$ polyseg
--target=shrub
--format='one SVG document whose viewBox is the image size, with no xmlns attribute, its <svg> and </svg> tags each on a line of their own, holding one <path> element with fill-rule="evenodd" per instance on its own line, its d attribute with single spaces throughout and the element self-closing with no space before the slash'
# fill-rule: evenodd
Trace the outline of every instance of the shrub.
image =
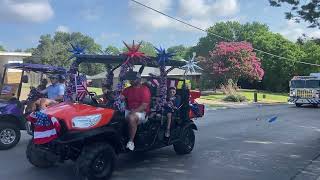
<svg viewBox="0 0 320 180">
<path fill-rule="evenodd" d="M 220 87 L 222 91 L 225 95 L 233 95 L 237 94 L 237 86 L 233 81 L 232 79 L 229 79 L 227 85 L 222 84 Z"/>
<path fill-rule="evenodd" d="M 231 94 L 233 95 L 228 95 L 222 100 L 229 102 L 243 102 L 247 100 L 246 97 L 238 94 Z"/>
<path fill-rule="evenodd" d="M 238 88 L 236 83 L 234 83 L 232 79 L 229 79 L 227 85 L 221 85 L 221 88 L 222 92 L 227 96 L 222 100 L 230 102 L 243 102 L 247 100 L 246 97 L 241 95 L 237 92 Z"/>
</svg>

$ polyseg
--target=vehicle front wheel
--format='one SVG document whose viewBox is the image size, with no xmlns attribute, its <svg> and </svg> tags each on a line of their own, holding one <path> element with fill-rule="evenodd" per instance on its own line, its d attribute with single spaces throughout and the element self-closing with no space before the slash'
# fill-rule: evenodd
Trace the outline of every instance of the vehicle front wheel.
<svg viewBox="0 0 320 180">
<path fill-rule="evenodd" d="M 195 142 L 195 135 L 193 129 L 189 127 L 190 128 L 185 129 L 182 134 L 181 140 L 174 144 L 173 144 L 175 152 L 178 154 L 188 154 L 193 150 Z"/>
<path fill-rule="evenodd" d="M 50 161 L 43 153 L 39 153 L 39 151 L 37 151 L 37 145 L 36 145 L 30 140 L 27 147 L 26 151 L 26 155 L 29 162 L 36 167 L 41 168 L 49 168 L 53 166 L 54 166 L 55 162 L 54 161 Z"/>
<path fill-rule="evenodd" d="M 301 107 L 303 105 L 300 103 L 295 103 L 296 107 Z"/>
<path fill-rule="evenodd" d="M 13 147 L 19 142 L 21 135 L 19 127 L 11 123 L 1 123 L 0 121 L 0 150 L 5 150 L 9 149 Z"/>
<path fill-rule="evenodd" d="M 81 178 L 89 180 L 105 180 L 110 178 L 113 172 L 115 164 L 116 158 L 116 154 L 114 148 L 110 145 L 106 143 L 97 143 L 86 146 L 85 146 L 76 162 L 75 169 L 77 175 Z"/>
</svg>

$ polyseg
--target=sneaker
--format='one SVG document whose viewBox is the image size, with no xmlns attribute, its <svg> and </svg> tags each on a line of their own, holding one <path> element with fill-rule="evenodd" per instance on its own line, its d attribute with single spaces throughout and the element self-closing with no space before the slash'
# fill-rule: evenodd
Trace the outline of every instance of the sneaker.
<svg viewBox="0 0 320 180">
<path fill-rule="evenodd" d="M 165 137 L 168 138 L 170 137 L 170 128 L 169 130 L 167 129 L 165 133 Z"/>
<path fill-rule="evenodd" d="M 126 148 L 127 148 L 132 151 L 134 150 L 135 146 L 134 147 L 134 142 L 130 141 L 129 141 L 126 146 Z"/>
</svg>

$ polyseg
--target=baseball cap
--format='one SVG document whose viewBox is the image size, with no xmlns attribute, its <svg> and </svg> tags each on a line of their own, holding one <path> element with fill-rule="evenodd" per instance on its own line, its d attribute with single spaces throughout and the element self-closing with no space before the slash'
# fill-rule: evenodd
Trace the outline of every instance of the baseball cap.
<svg viewBox="0 0 320 180">
<path fill-rule="evenodd" d="M 138 72 L 134 72 L 136 71 L 129 70 L 129 72 L 127 72 L 124 78 L 124 79 L 129 80 L 141 79 L 141 74 Z"/>
</svg>

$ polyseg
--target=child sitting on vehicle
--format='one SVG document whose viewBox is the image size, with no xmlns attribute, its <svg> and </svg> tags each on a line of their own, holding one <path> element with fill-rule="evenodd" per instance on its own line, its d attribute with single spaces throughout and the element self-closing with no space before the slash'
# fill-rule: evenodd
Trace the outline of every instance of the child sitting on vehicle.
<svg viewBox="0 0 320 180">
<path fill-rule="evenodd" d="M 109 107 L 110 106 L 112 106 L 114 102 L 115 98 L 114 92 L 112 90 L 112 85 L 107 84 L 103 84 L 102 87 L 102 93 L 104 94 L 97 96 L 97 98 L 101 98 L 103 99 L 99 102 L 103 104 L 104 104 Z"/>
<path fill-rule="evenodd" d="M 165 107 L 165 113 L 167 116 L 168 121 L 167 124 L 167 128 L 165 133 L 165 137 L 170 137 L 170 130 L 172 118 L 172 114 L 179 108 L 180 104 L 180 96 L 177 96 L 176 93 L 176 88 L 174 87 L 170 87 L 168 91 L 167 104 Z"/>
</svg>

